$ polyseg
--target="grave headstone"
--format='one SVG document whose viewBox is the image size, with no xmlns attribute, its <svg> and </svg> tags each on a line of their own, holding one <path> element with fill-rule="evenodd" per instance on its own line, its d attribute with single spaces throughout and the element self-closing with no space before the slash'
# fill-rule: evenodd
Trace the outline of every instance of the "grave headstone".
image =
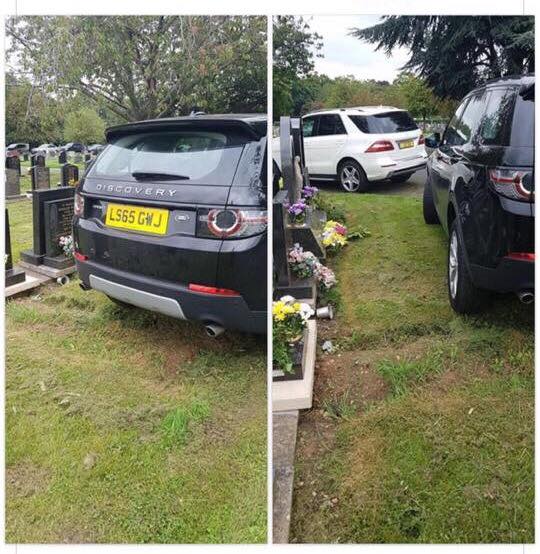
<svg viewBox="0 0 540 554">
<path fill-rule="evenodd" d="M 63 164 L 67 163 L 67 152 L 64 150 L 62 150 L 59 155 L 58 158 L 58 162 L 59 164 Z"/>
<path fill-rule="evenodd" d="M 18 175 L 22 174 L 21 173 L 21 167 L 20 160 L 18 156 L 9 156 L 7 157 L 6 158 L 6 168 L 13 169 L 17 171 Z"/>
<path fill-rule="evenodd" d="M 62 187 L 54 189 L 33 191 L 33 249 L 21 252 L 21 259 L 25 262 L 37 266 L 42 264 L 57 269 L 63 269 L 73 265 L 73 260 L 65 257 L 59 244 L 60 237 L 72 235 L 73 199 L 75 191 L 74 187 Z"/>
<path fill-rule="evenodd" d="M 46 165 L 46 161 L 45 156 L 44 156 L 40 154 L 35 154 L 31 156 L 31 164 L 32 166 L 36 166 L 45 167 Z"/>
<path fill-rule="evenodd" d="M 38 165 L 34 165 L 36 166 L 31 167 L 31 182 L 32 190 L 50 189 L 50 168 Z"/>
<path fill-rule="evenodd" d="M 88 163 L 92 158 L 92 157 L 91 153 L 85 153 L 84 155 L 84 159 L 85 163 Z"/>
<path fill-rule="evenodd" d="M 6 207 L 5 214 L 5 284 L 6 288 L 18 283 L 25 281 L 25 272 L 19 268 L 13 266 L 12 249 L 11 247 L 9 219 L 8 209 Z"/>
<path fill-rule="evenodd" d="M 26 163 L 29 159 L 29 157 L 28 153 L 24 153 L 23 155 L 23 159 Z"/>
<path fill-rule="evenodd" d="M 5 189 L 6 198 L 17 197 L 21 195 L 20 186 L 20 177 L 18 171 L 15 169 L 9 168 L 5 168 L 6 176 L 6 191 Z"/>
<path fill-rule="evenodd" d="M 68 186 L 74 186 L 78 183 L 79 179 L 79 169 L 76 165 L 72 164 L 64 164 L 61 169 L 61 186 L 65 187 Z"/>
</svg>

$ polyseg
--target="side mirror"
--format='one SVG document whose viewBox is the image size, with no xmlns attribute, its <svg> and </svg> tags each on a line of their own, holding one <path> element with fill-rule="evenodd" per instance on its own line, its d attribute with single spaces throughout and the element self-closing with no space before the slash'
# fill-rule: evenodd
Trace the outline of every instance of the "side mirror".
<svg viewBox="0 0 540 554">
<path fill-rule="evenodd" d="M 441 136 L 439 132 L 435 132 L 433 135 L 425 138 L 425 146 L 429 148 L 435 149 L 436 147 L 437 149 L 440 144 L 441 140 Z"/>
</svg>

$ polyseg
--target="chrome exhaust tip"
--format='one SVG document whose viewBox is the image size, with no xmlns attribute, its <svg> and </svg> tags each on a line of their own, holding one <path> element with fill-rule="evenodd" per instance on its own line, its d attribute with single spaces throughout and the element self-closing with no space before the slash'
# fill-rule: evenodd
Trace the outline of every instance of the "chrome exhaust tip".
<svg viewBox="0 0 540 554">
<path fill-rule="evenodd" d="M 521 303 L 528 305 L 534 302 L 534 293 L 531 291 L 522 291 L 518 293 L 518 297 Z"/>
<path fill-rule="evenodd" d="M 208 336 L 212 338 L 216 338 L 223 334 L 225 330 L 221 325 L 215 324 L 206 324 L 205 327 L 205 331 Z"/>
<path fill-rule="evenodd" d="M 329 304 L 329 305 L 319 308 L 316 311 L 316 317 L 320 319 L 327 319 L 332 320 L 334 316 L 333 309 L 332 305 Z"/>
</svg>

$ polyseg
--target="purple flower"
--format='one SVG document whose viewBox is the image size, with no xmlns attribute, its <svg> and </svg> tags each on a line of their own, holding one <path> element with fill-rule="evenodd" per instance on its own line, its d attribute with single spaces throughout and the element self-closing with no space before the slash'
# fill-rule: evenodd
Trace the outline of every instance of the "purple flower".
<svg viewBox="0 0 540 554">
<path fill-rule="evenodd" d="M 293 204 L 288 207 L 288 212 L 290 215 L 297 216 L 302 215 L 305 211 L 307 206 L 304 202 L 300 201 Z"/>
</svg>

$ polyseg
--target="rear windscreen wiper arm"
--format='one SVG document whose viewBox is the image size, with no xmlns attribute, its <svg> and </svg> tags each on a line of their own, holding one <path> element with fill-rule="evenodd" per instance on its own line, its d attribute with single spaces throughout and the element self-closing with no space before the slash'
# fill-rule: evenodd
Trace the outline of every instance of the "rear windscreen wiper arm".
<svg viewBox="0 0 540 554">
<path fill-rule="evenodd" d="M 137 180 L 189 180 L 189 176 L 174 174 L 154 172 L 133 172 L 131 175 Z"/>
</svg>

